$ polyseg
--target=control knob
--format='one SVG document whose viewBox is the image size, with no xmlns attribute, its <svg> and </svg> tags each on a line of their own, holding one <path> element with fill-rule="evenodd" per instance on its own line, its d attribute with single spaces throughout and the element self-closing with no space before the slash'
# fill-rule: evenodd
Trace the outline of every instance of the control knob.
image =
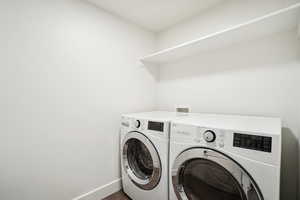
<svg viewBox="0 0 300 200">
<path fill-rule="evenodd" d="M 134 124 L 135 127 L 138 128 L 142 125 L 141 124 L 140 120 L 136 120 Z"/>
<path fill-rule="evenodd" d="M 210 130 L 208 130 L 204 132 L 203 136 L 205 141 L 209 143 L 214 142 L 216 138 L 216 134 L 212 131 Z"/>
</svg>

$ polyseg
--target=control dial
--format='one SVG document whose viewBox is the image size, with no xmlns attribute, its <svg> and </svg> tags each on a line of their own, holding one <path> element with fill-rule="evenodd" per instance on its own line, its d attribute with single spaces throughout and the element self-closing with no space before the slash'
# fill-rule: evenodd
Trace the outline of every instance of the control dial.
<svg viewBox="0 0 300 200">
<path fill-rule="evenodd" d="M 135 127 L 138 128 L 142 125 L 141 124 L 140 120 L 136 120 L 134 124 Z"/>
<path fill-rule="evenodd" d="M 204 132 L 203 136 L 205 141 L 209 143 L 214 142 L 216 138 L 216 134 L 212 131 L 210 130 L 208 130 Z"/>
</svg>

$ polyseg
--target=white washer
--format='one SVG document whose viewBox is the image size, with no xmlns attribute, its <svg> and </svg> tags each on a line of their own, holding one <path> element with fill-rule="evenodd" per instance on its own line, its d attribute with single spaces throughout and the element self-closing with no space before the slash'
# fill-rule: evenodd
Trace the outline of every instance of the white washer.
<svg viewBox="0 0 300 200">
<path fill-rule="evenodd" d="M 171 125 L 170 146 L 170 185 L 170 200 L 221 200 L 225 199 L 236 200 L 279 200 L 280 192 L 280 173 L 281 151 L 281 121 L 277 118 L 249 117 L 243 116 L 208 115 L 202 114 L 191 114 L 189 117 L 173 120 Z"/>
<path fill-rule="evenodd" d="M 122 116 L 120 145 L 121 157 L 122 180 L 123 190 L 128 196 L 134 200 L 168 200 L 168 165 L 170 120 L 176 117 L 176 113 L 168 112 L 148 112 L 146 113 L 127 114 Z"/>
</svg>

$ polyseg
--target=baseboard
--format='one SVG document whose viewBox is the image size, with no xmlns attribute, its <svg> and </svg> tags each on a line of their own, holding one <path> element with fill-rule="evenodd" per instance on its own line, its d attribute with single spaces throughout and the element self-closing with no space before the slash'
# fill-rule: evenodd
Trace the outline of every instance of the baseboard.
<svg viewBox="0 0 300 200">
<path fill-rule="evenodd" d="M 117 179 L 107 184 L 94 189 L 91 191 L 77 197 L 72 199 L 73 200 L 100 200 L 120 190 L 121 188 L 121 179 Z"/>
</svg>

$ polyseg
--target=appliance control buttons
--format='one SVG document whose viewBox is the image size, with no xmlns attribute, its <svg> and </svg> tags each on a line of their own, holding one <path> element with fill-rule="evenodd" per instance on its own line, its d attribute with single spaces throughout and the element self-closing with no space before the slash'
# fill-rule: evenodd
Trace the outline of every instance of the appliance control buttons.
<svg viewBox="0 0 300 200">
<path fill-rule="evenodd" d="M 224 133 L 220 133 L 218 138 L 219 140 L 219 147 L 222 148 L 225 146 L 224 142 L 225 134 Z"/>
<path fill-rule="evenodd" d="M 142 125 L 141 124 L 140 120 L 136 120 L 134 123 L 134 125 L 137 129 L 138 128 Z"/>
<path fill-rule="evenodd" d="M 220 141 L 219 146 L 220 148 L 224 147 L 224 141 Z"/>
<path fill-rule="evenodd" d="M 209 143 L 214 142 L 216 138 L 216 134 L 212 131 L 210 130 L 208 130 L 204 132 L 203 136 L 205 141 Z"/>
</svg>

